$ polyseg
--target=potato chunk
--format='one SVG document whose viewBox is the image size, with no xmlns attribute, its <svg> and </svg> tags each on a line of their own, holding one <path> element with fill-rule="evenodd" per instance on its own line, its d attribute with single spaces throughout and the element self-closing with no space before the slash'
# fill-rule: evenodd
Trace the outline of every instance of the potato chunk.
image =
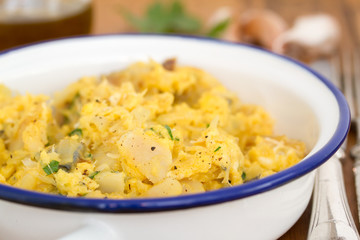
<svg viewBox="0 0 360 240">
<path fill-rule="evenodd" d="M 164 179 L 167 173 L 171 166 L 172 162 L 172 154 L 169 146 L 154 137 L 148 135 L 141 131 L 132 131 L 127 133 L 122 136 L 119 142 L 120 151 L 121 155 L 125 157 L 128 164 L 132 166 L 143 174 L 147 178 L 153 183 L 157 183 Z"/>
<path fill-rule="evenodd" d="M 103 172 L 105 173 L 101 173 L 96 176 L 96 179 L 99 184 L 99 188 L 102 193 L 123 193 L 124 191 L 124 175 L 123 173 L 113 172 Z"/>
<path fill-rule="evenodd" d="M 144 196 L 149 197 L 159 197 L 174 196 L 182 194 L 183 188 L 179 181 L 176 180 L 171 178 L 167 178 L 165 179 L 157 184 L 156 184 L 145 193 Z"/>
</svg>

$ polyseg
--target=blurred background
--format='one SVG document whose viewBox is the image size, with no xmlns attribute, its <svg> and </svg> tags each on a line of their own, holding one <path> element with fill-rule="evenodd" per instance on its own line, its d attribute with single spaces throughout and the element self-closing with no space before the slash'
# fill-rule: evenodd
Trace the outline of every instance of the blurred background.
<svg viewBox="0 0 360 240">
<path fill-rule="evenodd" d="M 151 32 L 188 34 L 219 38 L 230 41 L 245 42 L 258 45 L 280 53 L 286 54 L 305 61 L 311 61 L 315 58 L 326 56 L 335 50 L 341 42 L 358 46 L 360 33 L 360 1 L 354 0 L 211 0 L 138 0 L 134 1 L 122 0 L 0 0 L 0 50 L 32 42 L 69 36 L 89 34 L 102 34 L 132 32 Z M 301 26 L 296 36 L 286 36 L 294 27 L 301 17 L 322 13 L 331 18 L 315 24 L 307 23 L 307 29 Z M 318 46 L 325 43 L 329 45 L 326 49 L 309 56 L 309 50 L 313 51 L 311 44 Z M 310 29 L 312 24 L 325 33 L 320 37 L 316 28 Z M 304 44 L 307 38 L 309 43 L 311 37 L 316 38 L 310 43 Z M 282 34 L 282 39 L 278 38 Z"/>
</svg>

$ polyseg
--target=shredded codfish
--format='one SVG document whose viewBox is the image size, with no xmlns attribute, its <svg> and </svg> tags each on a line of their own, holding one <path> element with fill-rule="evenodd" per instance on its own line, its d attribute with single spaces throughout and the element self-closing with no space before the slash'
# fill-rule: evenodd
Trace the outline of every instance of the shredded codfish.
<svg viewBox="0 0 360 240">
<path fill-rule="evenodd" d="M 262 107 L 241 102 L 237 96 L 226 88 L 214 77 L 202 70 L 193 67 L 177 66 L 174 61 L 170 67 L 151 61 L 134 63 L 123 70 L 102 77 L 83 77 L 52 97 L 41 95 L 15 95 L 5 86 L 0 86 L 0 183 L 31 190 L 74 197 L 118 198 L 155 197 L 174 196 L 182 194 L 197 193 L 241 184 L 276 173 L 297 163 L 305 156 L 306 151 L 304 143 L 284 136 L 276 136 L 273 132 L 274 121 Z"/>
</svg>

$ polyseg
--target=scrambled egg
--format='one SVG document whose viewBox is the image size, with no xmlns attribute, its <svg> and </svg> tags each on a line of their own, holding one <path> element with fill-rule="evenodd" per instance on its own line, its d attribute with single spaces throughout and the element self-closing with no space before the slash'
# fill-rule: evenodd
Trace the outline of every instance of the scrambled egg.
<svg viewBox="0 0 360 240">
<path fill-rule="evenodd" d="M 273 129 L 274 121 L 262 107 L 243 103 L 213 77 L 200 69 L 176 66 L 172 59 L 162 64 L 153 61 L 136 63 L 121 71 L 102 77 L 85 77 L 67 87 L 52 98 L 41 95 L 15 95 L 5 86 L 0 86 L 0 183 L 25 189 L 74 197 L 123 198 L 172 196 L 183 194 L 202 192 L 237 185 L 273 174 L 299 162 L 304 156 L 306 151 L 304 143 L 282 136 L 274 136 Z"/>
</svg>

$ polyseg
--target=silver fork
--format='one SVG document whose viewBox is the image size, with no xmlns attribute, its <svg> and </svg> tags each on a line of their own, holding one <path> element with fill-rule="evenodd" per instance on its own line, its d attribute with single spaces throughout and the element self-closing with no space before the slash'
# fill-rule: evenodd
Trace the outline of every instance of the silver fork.
<svg viewBox="0 0 360 240">
<path fill-rule="evenodd" d="M 345 158 L 345 152 L 347 141 L 345 141 L 339 150 L 325 163 L 316 171 L 315 185 L 314 189 L 312 211 L 308 235 L 308 240 L 323 239 L 360 239 L 357 229 L 351 214 L 346 195 L 343 177 L 342 168 L 340 161 Z M 344 63 L 348 53 L 340 55 L 340 58 L 334 58 L 331 65 L 328 61 L 323 61 L 318 63 L 325 65 L 325 72 L 324 67 L 318 68 L 320 66 L 313 66 L 316 70 L 330 78 L 336 86 L 343 90 L 345 96 L 352 92 L 351 91 L 350 80 L 351 72 L 349 72 L 348 65 Z M 333 72 L 329 73 L 330 68 L 332 68 Z M 354 107 L 349 104 L 349 107 L 353 108 Z"/>
<path fill-rule="evenodd" d="M 351 96 L 352 101 L 348 100 L 352 116 L 352 121 L 354 125 L 355 123 L 356 129 L 356 144 L 350 149 L 350 153 L 354 160 L 354 167 L 353 169 L 355 177 L 355 183 L 357 199 L 357 204 L 358 214 L 360 218 L 360 71 L 359 67 L 360 62 L 358 50 L 354 50 L 350 55 L 351 63 L 347 65 L 348 71 L 351 71 L 352 75 L 349 75 L 351 82 L 352 91 L 349 90 L 349 100 Z"/>
</svg>

